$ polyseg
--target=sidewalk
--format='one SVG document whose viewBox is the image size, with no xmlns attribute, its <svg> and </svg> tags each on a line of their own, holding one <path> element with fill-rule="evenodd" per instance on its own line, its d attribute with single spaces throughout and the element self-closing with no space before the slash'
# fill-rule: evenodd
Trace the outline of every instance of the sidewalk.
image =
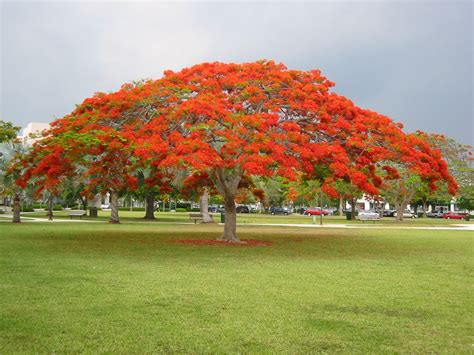
<svg viewBox="0 0 474 355">
<path fill-rule="evenodd" d="M 261 226 L 284 227 L 289 227 L 312 228 L 330 228 L 353 229 L 397 229 L 420 230 L 455 230 L 474 231 L 474 224 L 453 224 L 452 227 L 438 226 L 400 226 L 392 225 L 394 226 L 378 225 L 356 225 L 334 224 L 325 224 L 321 225 L 317 224 L 277 224 L 263 223 L 259 224 L 255 223 L 237 223 L 238 226 Z M 222 222 L 218 224 L 223 225 Z"/>
<path fill-rule="evenodd" d="M 52 223 L 61 222 L 75 222 L 92 223 L 96 223 L 101 221 L 96 221 L 77 219 L 79 218 L 73 219 L 54 219 L 51 221 L 46 218 L 31 217 L 21 216 L 21 221 L 24 222 L 48 222 Z M 11 222 L 12 218 L 12 214 L 0 214 L 0 222 Z"/>
</svg>

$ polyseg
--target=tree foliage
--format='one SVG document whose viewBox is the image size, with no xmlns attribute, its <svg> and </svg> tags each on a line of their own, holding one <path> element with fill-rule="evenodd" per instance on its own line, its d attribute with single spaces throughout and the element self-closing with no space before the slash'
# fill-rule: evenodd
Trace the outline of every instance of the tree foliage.
<svg viewBox="0 0 474 355">
<path fill-rule="evenodd" d="M 23 184 L 34 176 L 40 179 L 39 188 L 54 188 L 62 178 L 81 173 L 87 186 L 86 193 L 111 191 L 117 197 L 121 190 L 137 188 L 136 169 L 150 169 L 150 186 L 170 184 L 169 173 L 184 172 L 187 186 L 206 186 L 217 191 L 223 196 L 226 212 L 226 223 L 222 239 L 230 241 L 239 241 L 236 233 L 235 200 L 240 190 L 257 188 L 251 182 L 253 177 L 280 177 L 285 180 L 317 181 L 326 194 L 336 197 L 341 181 L 354 187 L 358 191 L 377 196 L 386 181 L 396 179 L 399 175 L 395 163 L 419 177 L 433 190 L 439 181 L 446 181 L 450 194 L 455 192 L 456 184 L 439 152 L 433 150 L 423 138 L 403 133 L 401 125 L 378 113 L 360 108 L 344 97 L 330 91 L 334 84 L 315 70 L 306 71 L 292 70 L 271 61 L 264 60 L 245 64 L 205 63 L 176 72 L 166 71 L 162 79 L 123 85 L 119 91 L 107 94 L 101 93 L 87 99 L 70 114 L 54 122 L 46 137 L 35 145 L 29 157 L 22 162 L 25 172 L 17 183 Z"/>
<path fill-rule="evenodd" d="M 14 140 L 17 136 L 18 133 L 21 127 L 15 126 L 10 122 L 7 122 L 2 120 L 0 120 L 0 143 L 8 142 Z"/>
</svg>

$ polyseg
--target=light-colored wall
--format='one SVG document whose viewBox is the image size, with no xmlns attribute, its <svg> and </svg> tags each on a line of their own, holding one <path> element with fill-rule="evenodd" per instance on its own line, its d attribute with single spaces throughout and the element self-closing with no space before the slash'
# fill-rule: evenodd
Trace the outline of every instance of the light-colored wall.
<svg viewBox="0 0 474 355">
<path fill-rule="evenodd" d="M 47 123 L 34 122 L 30 122 L 22 131 L 22 134 L 17 137 L 21 139 L 26 143 L 31 144 L 38 140 L 38 138 L 33 138 L 29 137 L 31 133 L 32 134 L 36 134 L 41 133 L 41 132 L 50 128 L 50 125 Z"/>
</svg>

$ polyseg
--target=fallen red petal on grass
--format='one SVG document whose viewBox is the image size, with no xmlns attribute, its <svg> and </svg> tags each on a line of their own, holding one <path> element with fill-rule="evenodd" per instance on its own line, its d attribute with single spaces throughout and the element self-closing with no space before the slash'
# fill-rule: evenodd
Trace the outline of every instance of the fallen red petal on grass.
<svg viewBox="0 0 474 355">
<path fill-rule="evenodd" d="M 272 242 L 266 241 L 253 240 L 247 239 L 248 240 L 243 240 L 239 243 L 229 242 L 213 239 L 209 240 L 195 239 L 189 239 L 185 240 L 175 240 L 169 241 L 172 243 L 188 245 L 207 246 L 238 246 L 247 247 L 268 246 L 272 246 L 273 244 Z"/>
</svg>

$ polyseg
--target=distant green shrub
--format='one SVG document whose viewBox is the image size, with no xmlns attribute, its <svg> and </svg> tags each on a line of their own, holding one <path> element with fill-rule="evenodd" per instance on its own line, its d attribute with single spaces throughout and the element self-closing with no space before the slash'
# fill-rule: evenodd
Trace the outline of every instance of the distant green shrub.
<svg viewBox="0 0 474 355">
<path fill-rule="evenodd" d="M 53 211 L 61 211 L 63 210 L 63 206 L 58 204 L 53 206 Z"/>
<path fill-rule="evenodd" d="M 176 205 L 177 209 L 179 208 L 183 208 L 187 210 L 189 210 L 191 207 L 191 203 L 185 202 L 178 202 Z"/>
<path fill-rule="evenodd" d="M 177 207 L 176 212 L 187 212 L 187 209 L 185 208 L 178 208 Z"/>
</svg>

